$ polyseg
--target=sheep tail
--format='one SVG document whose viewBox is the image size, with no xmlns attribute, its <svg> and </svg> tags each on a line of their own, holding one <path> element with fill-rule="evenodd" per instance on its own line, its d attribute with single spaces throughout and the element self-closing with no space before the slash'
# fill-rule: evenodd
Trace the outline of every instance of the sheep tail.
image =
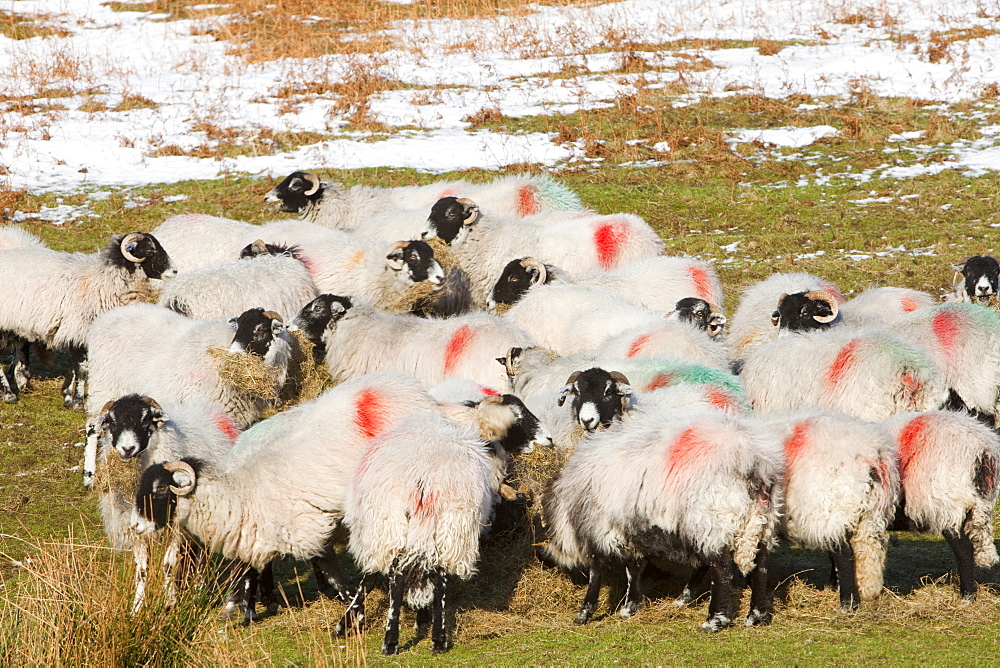
<svg viewBox="0 0 1000 668">
<path fill-rule="evenodd" d="M 579 196 L 568 187 L 546 174 L 535 178 L 535 183 L 538 190 L 538 198 L 543 205 L 558 211 L 572 211 L 584 209 L 584 206 Z"/>
<path fill-rule="evenodd" d="M 896 465 L 883 459 L 871 464 L 870 471 L 872 486 L 866 503 L 862 509 L 856 529 L 850 539 L 854 555 L 856 579 L 859 595 L 862 600 L 872 600 L 882 591 L 888 540 L 888 526 L 894 514 L 898 489 L 898 477 L 894 476 Z"/>
<path fill-rule="evenodd" d="M 734 547 L 733 556 L 736 565 L 744 575 L 749 574 L 754 568 L 758 550 L 772 541 L 777 514 L 775 501 L 772 497 L 773 487 L 757 481 L 753 503 L 744 526 L 737 536 Z"/>
<path fill-rule="evenodd" d="M 989 452 L 984 452 L 978 463 L 975 480 L 977 502 L 969 513 L 963 529 L 972 541 L 975 565 L 986 568 L 995 565 L 1000 559 L 994 541 L 994 530 L 992 522 L 992 516 L 998 493 L 998 481 L 1000 481 L 1000 467 L 996 458 Z"/>
</svg>

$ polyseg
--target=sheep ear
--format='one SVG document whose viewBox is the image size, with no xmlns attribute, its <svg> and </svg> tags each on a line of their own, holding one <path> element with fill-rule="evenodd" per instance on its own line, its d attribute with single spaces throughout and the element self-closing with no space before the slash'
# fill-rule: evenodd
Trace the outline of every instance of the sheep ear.
<svg viewBox="0 0 1000 668">
<path fill-rule="evenodd" d="M 506 367 L 507 365 L 507 358 L 505 357 L 498 357 L 494 359 L 500 364 Z"/>
<path fill-rule="evenodd" d="M 401 271 L 404 265 L 404 250 L 408 242 L 400 241 L 393 244 L 386 256 L 387 263 L 390 268 L 395 271 Z"/>
<path fill-rule="evenodd" d="M 271 320 L 271 327 L 272 335 L 276 336 L 285 330 L 285 327 L 282 316 L 276 312 L 272 311 L 265 311 L 261 314 Z"/>
<path fill-rule="evenodd" d="M 164 469 L 172 474 L 172 480 L 174 484 L 169 485 L 169 490 L 178 496 L 186 496 L 193 492 L 196 486 L 197 476 L 193 468 L 190 464 L 182 460 L 167 462 L 162 465 Z"/>
<path fill-rule="evenodd" d="M 773 326 L 778 326 L 780 322 L 780 313 L 778 310 L 774 310 L 771 315 L 771 321 Z"/>
<path fill-rule="evenodd" d="M 568 396 L 577 394 L 577 389 L 575 384 L 581 372 L 579 371 L 575 371 L 568 378 L 563 388 L 561 388 L 559 398 L 557 402 L 557 406 L 563 406 L 566 398 Z"/>
<path fill-rule="evenodd" d="M 107 401 L 103 406 L 100 411 L 101 414 L 107 413 L 115 403 L 114 401 Z"/>
</svg>

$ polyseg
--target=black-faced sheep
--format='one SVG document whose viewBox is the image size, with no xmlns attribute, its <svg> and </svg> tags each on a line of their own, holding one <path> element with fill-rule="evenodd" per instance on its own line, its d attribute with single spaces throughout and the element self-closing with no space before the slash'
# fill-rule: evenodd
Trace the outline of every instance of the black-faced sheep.
<svg viewBox="0 0 1000 668">
<path fill-rule="evenodd" d="M 0 251 L 0 331 L 9 332 L 27 342 L 40 343 L 50 349 L 64 349 L 70 353 L 70 368 L 62 390 L 64 405 L 80 410 L 83 406 L 86 383 L 87 332 L 97 316 L 119 306 L 142 301 L 155 301 L 156 287 L 151 281 L 172 277 L 176 272 L 167 253 L 153 235 L 134 232 L 123 236 L 114 236 L 104 250 L 93 254 L 65 253 L 39 247 Z"/>
</svg>

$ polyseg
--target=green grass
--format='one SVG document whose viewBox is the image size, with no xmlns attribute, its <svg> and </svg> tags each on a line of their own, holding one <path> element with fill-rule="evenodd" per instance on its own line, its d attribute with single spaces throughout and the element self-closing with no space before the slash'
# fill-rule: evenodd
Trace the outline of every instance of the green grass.
<svg viewBox="0 0 1000 668">
<path fill-rule="evenodd" d="M 572 165 L 555 174 L 600 212 L 627 211 L 642 215 L 666 239 L 668 252 L 713 259 L 734 310 L 739 290 L 776 271 L 810 271 L 833 281 L 846 293 L 877 285 L 898 285 L 940 294 L 951 287 L 953 262 L 977 253 L 997 253 L 999 181 L 994 174 L 975 178 L 953 170 L 906 180 L 874 179 L 859 183 L 848 175 L 898 159 L 913 164 L 920 144 L 941 155 L 953 141 L 979 139 L 978 128 L 999 121 L 995 103 L 982 102 L 937 109 L 903 100 L 872 100 L 839 105 L 830 100 L 770 101 L 746 94 L 675 109 L 654 93 L 622 99 L 612 108 L 558 117 L 484 120 L 485 125 L 507 130 L 563 132 L 565 141 L 583 140 L 600 162 Z M 631 621 L 608 614 L 623 589 L 620 579 L 612 578 L 594 623 L 580 628 L 569 623 L 583 591 L 566 577 L 535 566 L 525 533 L 516 532 L 488 541 L 479 577 L 454 588 L 456 648 L 444 657 L 432 657 L 426 639 L 414 645 L 412 631 L 404 631 L 402 663 L 605 664 L 941 663 L 979 665 L 995 662 L 994 640 L 1000 631 L 998 570 L 979 572 L 987 586 L 977 603 L 961 605 L 953 581 L 954 559 L 941 538 L 901 535 L 889 551 L 886 595 L 854 615 L 837 615 L 836 595 L 819 590 L 828 568 L 825 556 L 800 550 L 780 549 L 771 573 L 777 590 L 777 614 L 768 629 L 737 628 L 708 638 L 698 632 L 707 603 L 676 610 L 669 602 L 682 585 L 683 573 L 649 579 L 649 606 Z M 129 560 L 104 550 L 95 496 L 79 487 L 83 417 L 61 408 L 59 385 L 66 360 L 58 356 L 52 369 L 35 364 L 36 388 L 15 406 L 0 405 L 0 554 L 0 657 L 26 656 L 27 610 L 55 610 L 36 588 L 40 582 L 10 560 L 73 564 L 70 554 L 87 553 L 90 565 L 54 579 L 78 587 L 82 599 L 112 597 L 108 609 L 89 609 L 79 600 L 69 613 L 82 640 L 97 631 L 79 621 L 88 614 L 139 633 L 142 628 L 122 615 L 132 594 Z M 279 579 L 293 606 L 249 629 L 226 625 L 197 605 L 172 636 L 157 636 L 155 653 L 148 645 L 122 644 L 108 659 L 109 663 L 290 664 L 391 663 L 378 656 L 384 597 L 372 594 L 370 630 L 360 642 L 329 637 L 343 605 L 319 599 L 307 567 L 285 563 Z M 28 218 L 22 225 L 59 250 L 94 252 L 113 233 L 153 229 L 169 215 L 191 211 L 260 222 L 282 216 L 262 203 L 274 180 L 239 176 L 140 188 L 103 188 L 105 199 L 92 199 L 87 191 L 57 196 L 0 191 L 0 217 L 62 204 L 81 206 L 98 215 L 59 225 Z M 726 129 L 829 123 L 844 134 L 798 151 L 810 159 L 776 161 L 796 151 L 741 145 L 732 151 L 723 140 Z M 478 170 L 435 176 L 404 170 L 318 171 L 330 180 L 388 186 L 424 183 L 441 178 L 494 179 L 495 173 Z M 924 139 L 889 143 L 889 134 L 925 129 Z M 649 147 L 658 140 L 672 143 L 670 153 L 655 156 Z M 638 169 L 621 164 L 650 158 L 666 162 Z M 829 105 L 809 112 L 797 108 L 803 101 Z M 890 202 L 853 203 L 886 196 Z M 171 661 L 158 651 L 177 650 Z M 824 183 L 819 173 L 840 175 Z"/>
</svg>

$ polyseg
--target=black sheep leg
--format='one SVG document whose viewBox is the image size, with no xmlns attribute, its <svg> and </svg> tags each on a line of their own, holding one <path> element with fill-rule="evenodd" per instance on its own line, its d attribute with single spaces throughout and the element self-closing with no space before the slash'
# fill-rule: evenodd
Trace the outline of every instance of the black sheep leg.
<svg viewBox="0 0 1000 668">
<path fill-rule="evenodd" d="M 839 585 L 841 607 L 840 612 L 846 613 L 857 609 L 860 601 L 856 580 L 854 553 L 849 541 L 846 540 L 832 550 L 831 555 L 837 574 Z"/>
<path fill-rule="evenodd" d="M 693 596 L 708 573 L 710 567 L 705 563 L 700 563 L 692 572 L 680 595 L 672 603 L 679 607 L 688 604 L 693 598 Z"/>
<path fill-rule="evenodd" d="M 274 566 L 274 561 L 267 564 L 260 573 L 259 584 L 259 599 L 262 605 L 272 614 L 277 611 L 278 605 L 275 595 Z"/>
<path fill-rule="evenodd" d="M 732 551 L 727 549 L 718 557 L 709 560 L 709 567 L 712 578 L 712 588 L 707 621 L 703 623 L 702 628 L 704 632 L 713 633 L 728 627 L 732 624 L 730 613 L 732 595 L 733 559 Z"/>
<path fill-rule="evenodd" d="M 838 574 L 836 561 L 832 553 L 827 556 L 829 556 L 831 568 L 829 580 L 824 588 L 831 591 L 837 591 L 839 587 Z"/>
<path fill-rule="evenodd" d="M 87 370 L 87 354 L 85 349 L 80 347 L 74 347 L 69 350 L 70 355 L 67 373 L 62 389 L 64 407 L 83 412 L 86 393 Z"/>
<path fill-rule="evenodd" d="M 625 601 L 620 611 L 620 616 L 625 617 L 631 616 L 638 612 L 642 605 L 642 594 L 641 577 L 646 564 L 645 559 L 640 558 L 626 561 L 625 565 L 627 581 L 627 588 L 625 597 Z"/>
<path fill-rule="evenodd" d="M 745 620 L 746 626 L 753 626 L 767 624 L 771 621 L 772 613 L 772 592 L 768 585 L 768 573 L 770 558 L 770 550 L 762 541 L 758 546 L 754 570 L 751 575 L 751 590 L 750 609 Z"/>
<path fill-rule="evenodd" d="M 447 575 L 437 568 L 431 575 L 431 580 L 434 588 L 432 607 L 432 627 L 431 636 L 433 653 L 442 653 L 448 651 L 450 646 L 447 640 L 447 634 L 445 624 L 445 615 Z"/>
<path fill-rule="evenodd" d="M 259 573 L 254 567 L 249 567 L 242 581 L 242 598 L 244 610 L 243 626 L 249 626 L 256 616 L 255 609 L 257 601 L 259 580 Z"/>
<path fill-rule="evenodd" d="M 978 585 L 975 577 L 974 550 L 972 543 L 963 526 L 959 533 L 949 529 L 943 531 L 944 537 L 954 552 L 958 565 L 960 589 L 962 598 L 966 600 L 973 600 L 977 597 Z"/>
<path fill-rule="evenodd" d="M 402 573 L 393 567 L 388 576 L 388 610 L 382 651 L 383 655 L 394 655 L 398 653 L 400 615 L 402 600 L 404 592 L 404 578 Z"/>
<path fill-rule="evenodd" d="M 583 601 L 579 610 L 574 620 L 574 623 L 580 625 L 588 623 L 593 615 L 597 605 L 605 563 L 604 559 L 600 558 L 595 558 L 591 564 L 589 572 L 589 585 Z"/>
<path fill-rule="evenodd" d="M 369 573 L 364 576 L 357 590 L 351 599 L 347 608 L 335 631 L 335 635 L 340 636 L 345 635 L 351 632 L 359 631 L 363 625 L 365 613 L 365 599 L 368 592 L 373 586 L 377 576 L 373 573 Z"/>
<path fill-rule="evenodd" d="M 352 598 L 352 593 L 343 574 L 337 554 L 329 542 L 323 554 L 311 560 L 318 585 L 321 593 L 328 598 L 335 598 L 343 602 L 347 602 Z"/>
</svg>

